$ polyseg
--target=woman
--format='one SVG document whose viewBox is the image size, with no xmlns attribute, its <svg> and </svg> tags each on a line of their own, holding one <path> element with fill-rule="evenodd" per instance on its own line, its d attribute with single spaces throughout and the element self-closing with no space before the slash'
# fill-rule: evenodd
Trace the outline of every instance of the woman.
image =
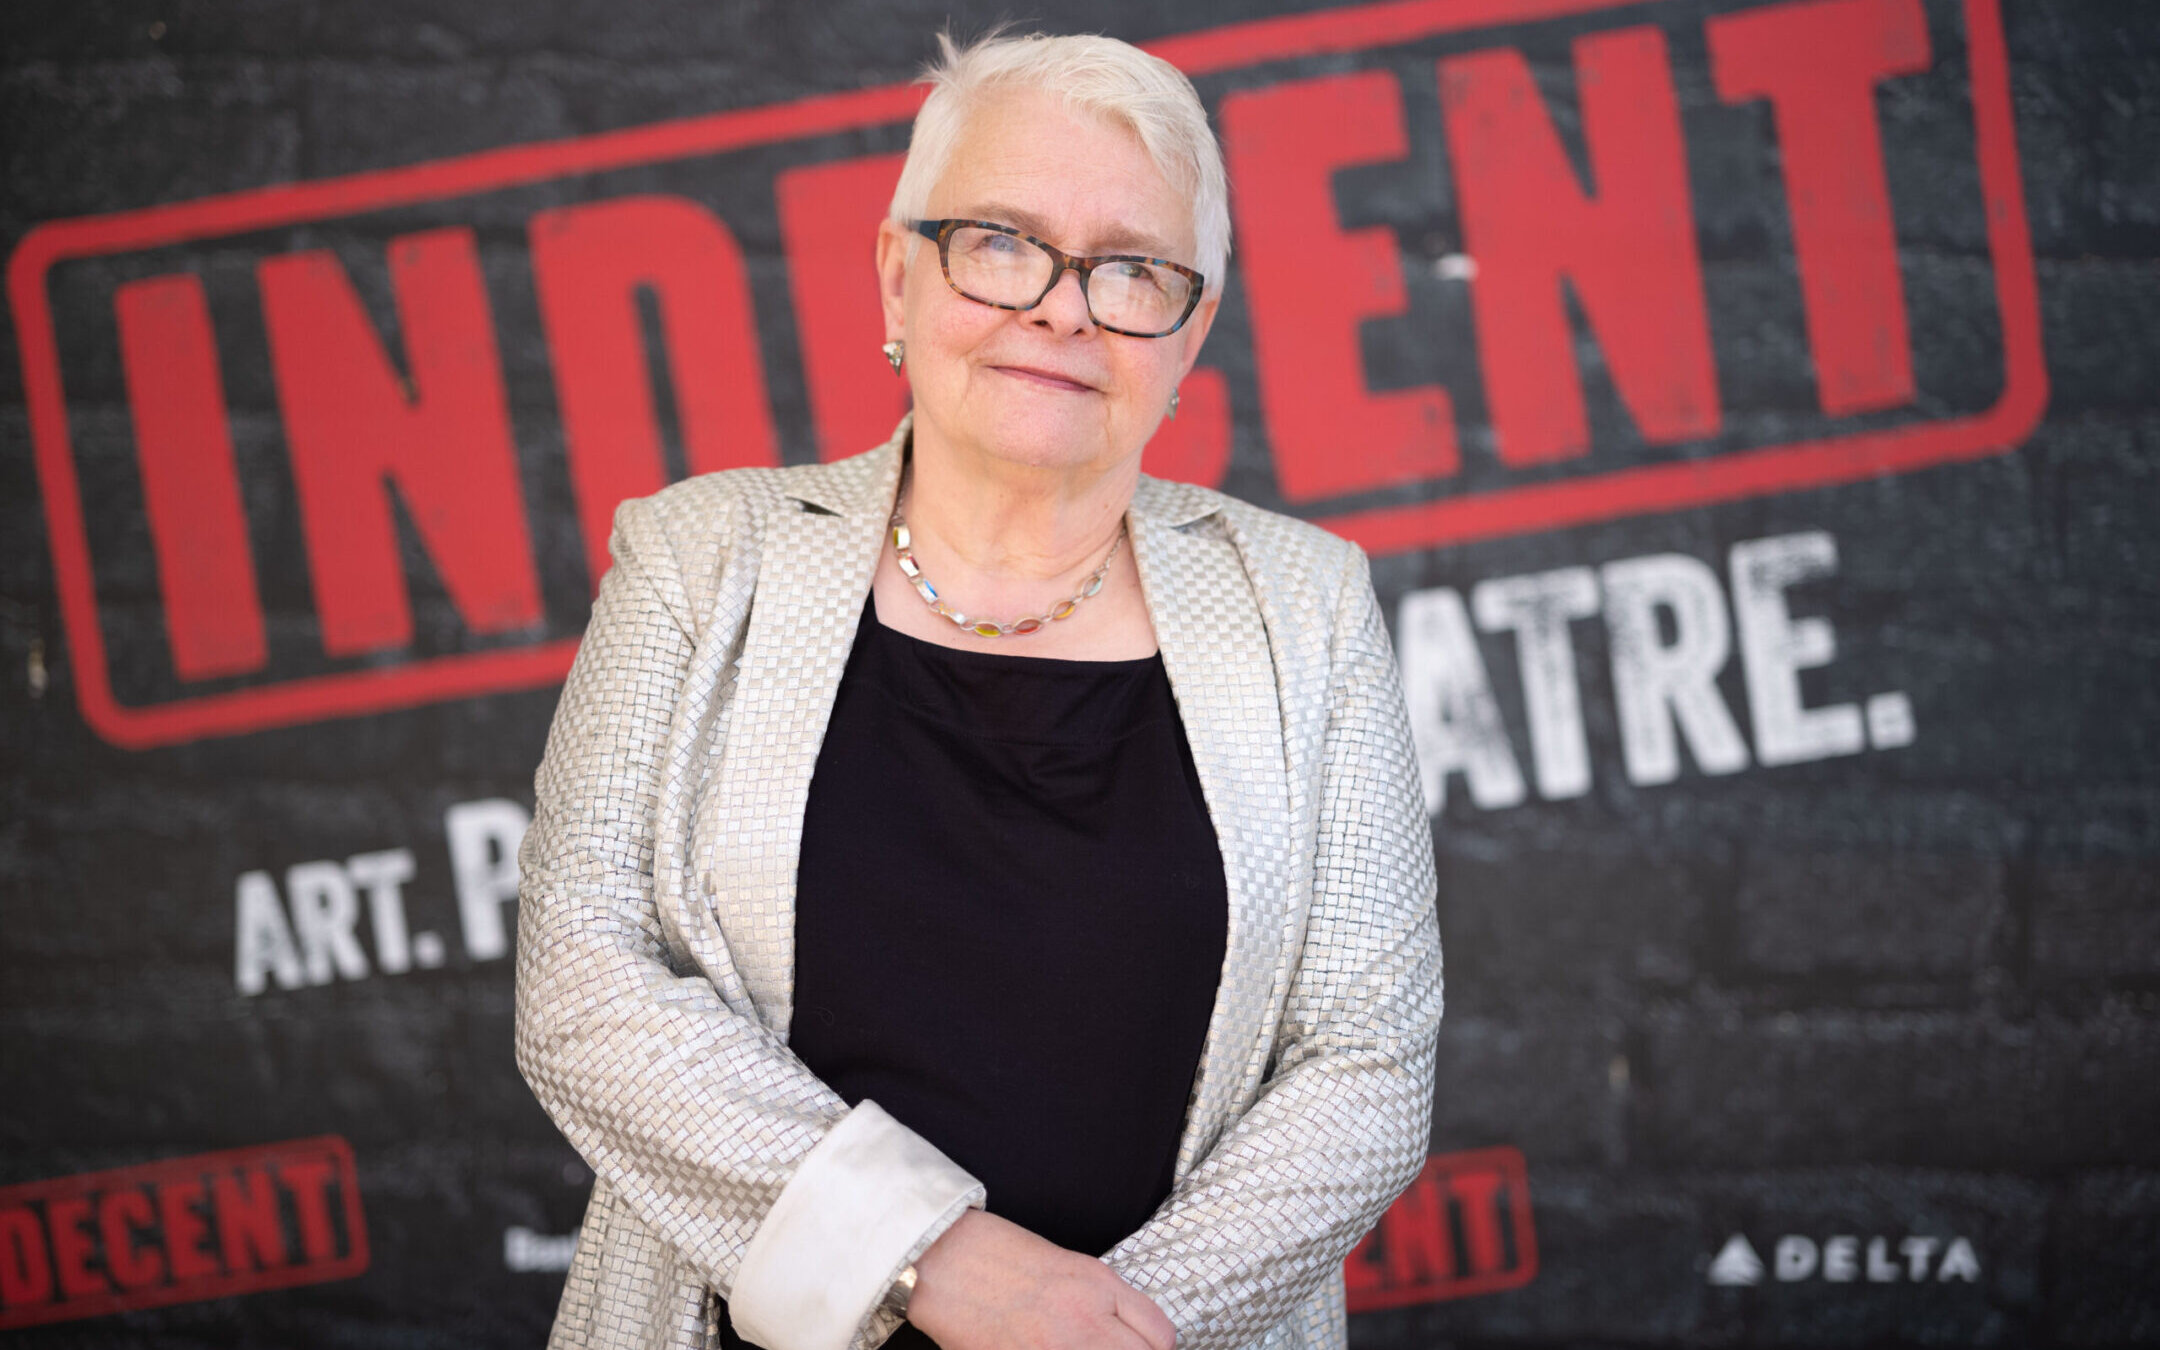
<svg viewBox="0 0 2160 1350">
<path fill-rule="evenodd" d="M 935 1342 L 946 1350 L 1050 1346 L 1341 1346 L 1341 1261 L 1423 1159 L 1440 992 L 1430 844 L 1392 658 L 1361 553 L 1324 532 L 1199 489 L 1143 478 L 1138 461 L 1214 320 L 1229 236 L 1220 158 L 1191 85 L 1166 64 L 1107 38 L 992 38 L 961 52 L 946 41 L 876 253 L 892 366 L 909 380 L 915 410 L 885 447 L 830 465 L 710 474 L 620 508 L 609 570 L 551 733 L 522 864 L 517 1054 L 534 1091 L 598 1176 L 555 1330 L 556 1346 L 753 1344 L 783 1350 Z"/>
</svg>

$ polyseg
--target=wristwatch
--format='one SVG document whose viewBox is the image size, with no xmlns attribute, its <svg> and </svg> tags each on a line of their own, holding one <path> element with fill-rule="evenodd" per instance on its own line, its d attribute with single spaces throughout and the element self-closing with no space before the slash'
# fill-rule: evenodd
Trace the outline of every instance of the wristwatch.
<svg viewBox="0 0 2160 1350">
<path fill-rule="evenodd" d="M 882 1310 L 904 1319 L 918 1279 L 917 1267 L 912 1262 L 899 1272 L 880 1304 Z"/>
</svg>

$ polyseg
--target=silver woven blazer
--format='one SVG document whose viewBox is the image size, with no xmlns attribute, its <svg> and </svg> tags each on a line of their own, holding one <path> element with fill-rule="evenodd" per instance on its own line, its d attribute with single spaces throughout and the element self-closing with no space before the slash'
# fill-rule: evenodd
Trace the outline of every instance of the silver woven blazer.
<svg viewBox="0 0 2160 1350">
<path fill-rule="evenodd" d="M 795 1316 L 826 1331 L 780 1329 L 796 1345 L 877 1346 L 897 1324 L 873 1307 L 887 1283 L 972 1202 L 971 1179 L 867 1102 L 854 1111 L 789 1052 L 795 872 L 808 785 L 897 491 L 907 421 L 886 446 L 834 464 L 712 473 L 619 508 L 606 577 L 551 728 L 521 862 L 515 1050 L 532 1090 L 597 1176 L 554 1330 L 553 1347 L 706 1347 L 716 1341 L 715 1296 L 768 1309 L 762 1334 Z M 1174 1192 L 1152 1219 L 1103 1259 L 1160 1305 L 1180 1331 L 1180 1350 L 1343 1345 L 1342 1260 L 1421 1165 L 1427 1144 L 1441 981 L 1431 844 L 1397 672 L 1362 552 L 1322 530 L 1197 487 L 1142 478 L 1128 512 L 1131 548 L 1224 861 L 1229 898 L 1226 958 L 1177 1154 Z"/>
</svg>

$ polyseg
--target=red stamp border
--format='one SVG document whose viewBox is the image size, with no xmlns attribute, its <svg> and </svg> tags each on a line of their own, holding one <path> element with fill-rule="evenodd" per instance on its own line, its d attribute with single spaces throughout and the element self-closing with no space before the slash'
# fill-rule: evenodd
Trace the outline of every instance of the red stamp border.
<svg viewBox="0 0 2160 1350">
<path fill-rule="evenodd" d="M 201 1154 L 0 1187 L 0 1208 L 91 1195 L 116 1186 L 132 1186 L 190 1179 L 236 1167 L 253 1167 L 287 1158 L 332 1161 L 343 1196 L 349 1245 L 346 1255 L 332 1261 L 293 1265 L 275 1270 L 228 1274 L 161 1287 L 53 1302 L 14 1312 L 0 1309 L 0 1329 L 7 1329 L 343 1279 L 363 1274 L 371 1262 L 352 1149 L 342 1136 L 324 1135 Z"/>
<path fill-rule="evenodd" d="M 1516 1263 L 1512 1268 L 1449 1281 L 1442 1295 L 1436 1298 L 1433 1289 L 1417 1287 L 1360 1294 L 1356 1311 L 1363 1314 L 1499 1292 L 1525 1286 L 1535 1281 L 1539 1267 L 1525 1156 L 1512 1145 L 1430 1154 L 1418 1180 L 1455 1172 L 1488 1169 L 1506 1177 L 1509 1215 L 1516 1246 Z"/>
<path fill-rule="evenodd" d="M 115 697 L 99 622 L 46 278 L 62 262 L 516 186 L 532 182 L 902 121 L 911 117 L 922 92 L 896 85 L 672 121 L 558 142 L 509 147 L 404 167 L 38 225 L 23 238 L 8 263 L 8 285 L 22 352 L 30 425 L 78 701 L 87 722 L 109 742 L 132 749 L 551 684 L 567 673 L 577 640 L 423 660 L 385 669 L 340 673 L 145 706 L 125 706 Z M 1319 522 L 1380 555 L 1837 484 L 2007 453 L 2039 424 L 2048 396 L 2034 264 L 2013 120 L 1999 0 L 1963 0 L 1980 175 L 2005 353 L 2004 389 L 1995 406 L 1979 414 L 1885 431 L 1855 433 L 1553 483 L 1331 516 Z M 1275 60 L 1397 44 L 1454 31 L 1538 21 L 1620 7 L 1638 0 L 1385 0 L 1356 8 L 1239 23 L 1148 44 L 1151 50 L 1195 76 Z"/>
</svg>

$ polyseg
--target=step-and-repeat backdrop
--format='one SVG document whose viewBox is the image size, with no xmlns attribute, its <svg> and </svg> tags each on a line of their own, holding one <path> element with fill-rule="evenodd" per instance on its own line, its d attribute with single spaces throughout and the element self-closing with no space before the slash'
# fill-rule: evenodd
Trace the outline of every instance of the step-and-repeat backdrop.
<svg viewBox="0 0 2160 1350">
<path fill-rule="evenodd" d="M 1984 0 L 1397 0 L 1313 10 L 1271 0 L 1152 5 L 1051 5 L 1043 26 L 1140 40 L 1194 76 L 1233 174 L 1236 250 L 1220 322 L 1148 467 L 1323 523 L 1367 548 L 1394 632 L 1434 823 L 1449 981 L 1429 1169 L 1347 1265 L 1355 1344 L 2094 1344 L 2160 1340 L 2160 269 L 2160 15 L 2149 4 Z M 690 473 L 845 455 L 883 440 L 903 401 L 882 360 L 869 257 L 937 26 L 987 27 L 994 5 L 312 1 L 293 5 L 18 5 L 3 20 L 9 335 L 0 389 L 0 887 L 0 1326 L 32 1345 L 535 1346 L 548 1324 L 592 1176 L 537 1108 L 511 1062 L 515 855 L 547 722 L 588 613 L 613 504 Z"/>
</svg>

